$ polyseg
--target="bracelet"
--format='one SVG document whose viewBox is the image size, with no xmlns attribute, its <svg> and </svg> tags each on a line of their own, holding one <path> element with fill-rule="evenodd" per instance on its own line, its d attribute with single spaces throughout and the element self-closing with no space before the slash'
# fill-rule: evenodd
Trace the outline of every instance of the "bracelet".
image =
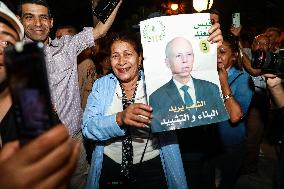
<svg viewBox="0 0 284 189">
<path fill-rule="evenodd" d="M 230 93 L 228 94 L 223 96 L 223 99 L 225 103 L 229 98 L 233 97 L 232 93 Z"/>
</svg>

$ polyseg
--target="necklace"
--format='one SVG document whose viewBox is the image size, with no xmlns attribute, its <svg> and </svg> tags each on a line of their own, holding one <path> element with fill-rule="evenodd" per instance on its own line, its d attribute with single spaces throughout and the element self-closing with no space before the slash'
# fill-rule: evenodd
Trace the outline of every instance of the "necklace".
<svg viewBox="0 0 284 189">
<path fill-rule="evenodd" d="M 128 104 L 133 104 L 135 100 L 139 100 L 145 97 L 145 95 L 141 97 L 136 98 L 138 99 L 135 98 L 137 90 L 139 83 L 139 82 L 141 78 L 140 73 L 139 75 L 136 83 L 131 86 L 135 86 L 131 89 L 125 90 L 123 87 L 122 83 L 119 83 L 122 93 L 122 96 L 119 96 L 118 92 L 116 90 L 116 94 L 118 98 L 118 99 L 122 100 L 123 105 L 127 104 L 130 105 Z M 134 90 L 134 92 L 131 98 L 129 100 L 126 95 L 126 91 L 131 91 Z"/>
<path fill-rule="evenodd" d="M 124 89 L 124 91 L 131 91 L 137 88 L 135 87 L 137 86 L 134 87 L 130 89 Z"/>
<path fill-rule="evenodd" d="M 137 82 L 132 84 L 130 87 L 130 89 L 126 89 L 123 85 L 124 84 L 120 83 L 120 87 L 125 91 L 131 91 L 135 89 L 136 89 L 137 85 L 137 83 L 140 79 L 139 77 L 137 81 Z"/>
<path fill-rule="evenodd" d="M 137 98 L 133 97 L 132 96 L 131 101 L 140 100 L 146 97 L 145 96 L 144 94 L 143 96 L 139 97 L 135 97 Z M 128 100 L 127 97 L 119 96 L 118 92 L 116 92 L 117 98 L 120 100 L 124 100 L 122 99 L 127 100 Z"/>
</svg>

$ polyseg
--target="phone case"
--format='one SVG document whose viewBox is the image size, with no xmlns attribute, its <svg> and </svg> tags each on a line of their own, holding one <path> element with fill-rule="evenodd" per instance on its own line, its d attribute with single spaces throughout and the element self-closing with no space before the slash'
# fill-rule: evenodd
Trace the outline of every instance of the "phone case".
<svg viewBox="0 0 284 189">
<path fill-rule="evenodd" d="M 26 143 L 60 122 L 51 102 L 51 98 L 49 89 L 47 73 L 43 48 L 43 43 L 26 43 L 28 44 L 17 43 L 15 47 L 7 47 L 5 50 L 5 63 L 8 81 L 15 111 L 16 121 L 19 140 L 22 145 Z"/>
<path fill-rule="evenodd" d="M 240 27 L 240 13 L 233 13 L 232 16 L 232 22 L 233 26 L 237 28 Z"/>
<path fill-rule="evenodd" d="M 119 2 L 119 0 L 100 0 L 96 7 L 93 10 L 93 15 L 95 15 L 101 22 L 105 23 L 108 18 L 111 14 Z"/>
</svg>

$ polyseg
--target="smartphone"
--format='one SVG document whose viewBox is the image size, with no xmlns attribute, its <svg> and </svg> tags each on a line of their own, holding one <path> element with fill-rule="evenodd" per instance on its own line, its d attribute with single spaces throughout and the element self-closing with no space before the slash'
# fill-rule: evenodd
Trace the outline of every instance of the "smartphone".
<svg viewBox="0 0 284 189">
<path fill-rule="evenodd" d="M 232 22 L 233 26 L 237 28 L 240 27 L 240 13 L 233 13 L 232 16 Z"/>
<path fill-rule="evenodd" d="M 44 48 L 43 43 L 38 42 L 23 44 L 22 42 L 18 42 L 14 47 L 10 46 L 4 49 L 4 61 L 6 69 L 9 86 L 15 111 L 16 123 L 18 135 L 21 145 L 25 144 L 60 122 L 51 102 L 50 90 L 49 89 L 47 73 L 43 48 Z"/>
<path fill-rule="evenodd" d="M 105 23 L 108 18 L 111 14 L 119 2 L 119 0 L 100 0 L 97 5 L 93 10 L 93 15 L 95 15 L 101 22 Z"/>
</svg>

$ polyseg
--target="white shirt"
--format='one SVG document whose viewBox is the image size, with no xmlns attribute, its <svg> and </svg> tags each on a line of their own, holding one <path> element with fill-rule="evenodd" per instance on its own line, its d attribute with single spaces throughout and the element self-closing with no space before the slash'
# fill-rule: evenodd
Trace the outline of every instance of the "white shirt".
<svg viewBox="0 0 284 189">
<path fill-rule="evenodd" d="M 196 103 L 195 86 L 194 88 L 193 80 L 191 79 L 185 84 L 183 84 L 174 79 L 173 80 L 173 81 L 178 89 L 179 92 L 181 97 L 182 97 L 182 98 L 184 102 L 184 92 L 181 88 L 182 86 L 187 85 L 189 87 L 188 90 L 189 95 L 190 95 L 193 102 L 194 103 Z"/>
</svg>

